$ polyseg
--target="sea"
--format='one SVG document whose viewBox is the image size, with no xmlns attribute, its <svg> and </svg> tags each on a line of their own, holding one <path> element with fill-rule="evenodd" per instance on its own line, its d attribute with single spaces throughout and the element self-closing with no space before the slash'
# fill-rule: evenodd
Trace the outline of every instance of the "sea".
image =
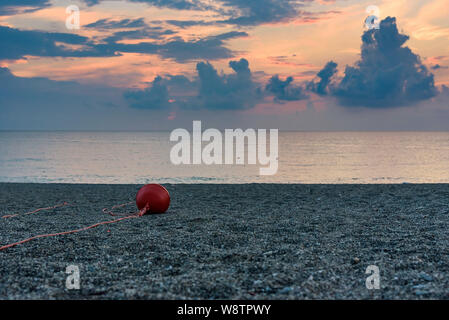
<svg viewBox="0 0 449 320">
<path fill-rule="evenodd" d="M 41 183 L 131 184 L 162 183 L 291 183 L 314 184 L 367 184 L 404 183 L 449 183 L 449 132 L 279 132 L 278 143 L 278 169 L 275 175 L 260 175 L 259 168 L 265 166 L 258 164 L 229 165 L 221 164 L 186 164 L 174 165 L 170 159 L 170 151 L 176 143 L 169 140 L 170 132 L 36 132 L 1 131 L 0 136 L 0 182 Z"/>
</svg>

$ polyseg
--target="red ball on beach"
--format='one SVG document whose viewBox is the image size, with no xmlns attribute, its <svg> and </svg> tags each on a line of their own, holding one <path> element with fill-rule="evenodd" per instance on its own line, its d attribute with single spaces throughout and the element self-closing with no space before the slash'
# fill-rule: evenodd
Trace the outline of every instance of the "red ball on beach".
<svg viewBox="0 0 449 320">
<path fill-rule="evenodd" d="M 170 196 L 167 190 L 162 186 L 158 184 L 147 184 L 140 189 L 137 194 L 136 199 L 136 203 L 139 210 L 146 210 L 145 214 L 148 213 L 162 213 L 166 212 L 169 206 L 170 202 Z"/>
</svg>

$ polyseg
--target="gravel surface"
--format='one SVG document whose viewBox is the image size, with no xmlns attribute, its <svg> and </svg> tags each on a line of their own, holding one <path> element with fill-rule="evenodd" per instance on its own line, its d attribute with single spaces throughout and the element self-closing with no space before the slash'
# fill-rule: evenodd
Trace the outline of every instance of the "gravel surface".
<svg viewBox="0 0 449 320">
<path fill-rule="evenodd" d="M 166 185 L 173 199 L 167 214 L 150 215 L 92 229 L 75 234 L 38 239 L 0 252 L 0 299 L 336 299 L 449 299 L 449 185 L 285 185 L 263 184 L 233 185 L 204 185 Z M 0 219 L 0 246 L 39 234 L 69 230 L 112 219 L 100 211 L 105 207 L 133 200 L 139 186 L 127 185 L 4 184 L 0 184 L 0 215 L 19 213 L 68 201 L 70 206 L 8 219 Z M 66 290 L 66 268 L 75 264 L 80 268 L 81 289 Z M 370 265 L 377 265 L 380 271 L 380 290 L 368 290 L 365 285 L 366 269 Z M 135 211 L 135 207 L 129 206 L 121 210 Z"/>
</svg>

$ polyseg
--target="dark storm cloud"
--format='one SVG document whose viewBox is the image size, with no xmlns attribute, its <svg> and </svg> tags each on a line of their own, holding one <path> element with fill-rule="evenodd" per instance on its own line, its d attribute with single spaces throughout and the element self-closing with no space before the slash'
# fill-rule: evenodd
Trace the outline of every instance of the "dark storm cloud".
<svg viewBox="0 0 449 320">
<path fill-rule="evenodd" d="M 50 6 L 50 0 L 19 0 L 21 1 L 15 0 L 0 0 L 0 16 L 5 15 L 12 15 L 20 13 L 31 12 L 39 10 Z"/>
<path fill-rule="evenodd" d="M 354 67 L 346 66 L 345 75 L 334 92 L 340 103 L 345 106 L 362 106 L 374 108 L 384 108 L 407 105 L 436 96 L 437 91 L 434 84 L 434 77 L 421 62 L 420 57 L 412 52 L 410 48 L 403 46 L 409 37 L 398 32 L 395 18 L 388 17 L 380 22 L 380 29 L 367 30 L 362 36 L 361 59 Z"/>
<path fill-rule="evenodd" d="M 331 78 L 336 74 L 337 70 L 337 65 L 334 61 L 329 61 L 322 70 L 320 70 L 317 74 L 317 76 L 320 80 L 317 82 L 310 82 L 307 86 L 307 88 L 311 91 L 320 95 L 326 95 L 328 92 L 328 87 L 331 82 Z"/>
<path fill-rule="evenodd" d="M 293 77 L 287 77 L 284 81 L 280 79 L 277 74 L 271 78 L 266 86 L 266 90 L 270 93 L 274 95 L 276 101 L 295 101 L 305 99 L 308 97 L 304 92 L 304 89 L 300 86 L 292 86 Z"/>
<path fill-rule="evenodd" d="M 208 62 L 201 62 L 197 64 L 197 78 L 193 81 L 181 75 L 164 78 L 157 76 L 147 89 L 138 91 L 130 91 L 124 94 L 131 107 L 142 109 L 156 109 L 173 107 L 189 109 L 235 110 L 239 110 L 252 108 L 262 97 L 260 89 L 253 80 L 248 61 L 245 58 L 238 61 L 230 61 L 229 65 L 235 73 L 227 75 L 223 74 L 218 74 L 217 70 Z"/>
</svg>

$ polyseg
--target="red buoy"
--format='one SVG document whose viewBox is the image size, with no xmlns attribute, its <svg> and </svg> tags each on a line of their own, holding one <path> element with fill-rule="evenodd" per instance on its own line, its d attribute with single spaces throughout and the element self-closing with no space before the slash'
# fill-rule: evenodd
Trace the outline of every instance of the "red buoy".
<svg viewBox="0 0 449 320">
<path fill-rule="evenodd" d="M 169 206 L 170 202 L 170 196 L 167 190 L 162 186 L 158 184 L 147 184 L 141 188 L 138 192 L 136 196 L 136 203 L 138 208 L 141 212 L 141 214 L 154 213 L 162 213 L 166 212 Z"/>
</svg>

